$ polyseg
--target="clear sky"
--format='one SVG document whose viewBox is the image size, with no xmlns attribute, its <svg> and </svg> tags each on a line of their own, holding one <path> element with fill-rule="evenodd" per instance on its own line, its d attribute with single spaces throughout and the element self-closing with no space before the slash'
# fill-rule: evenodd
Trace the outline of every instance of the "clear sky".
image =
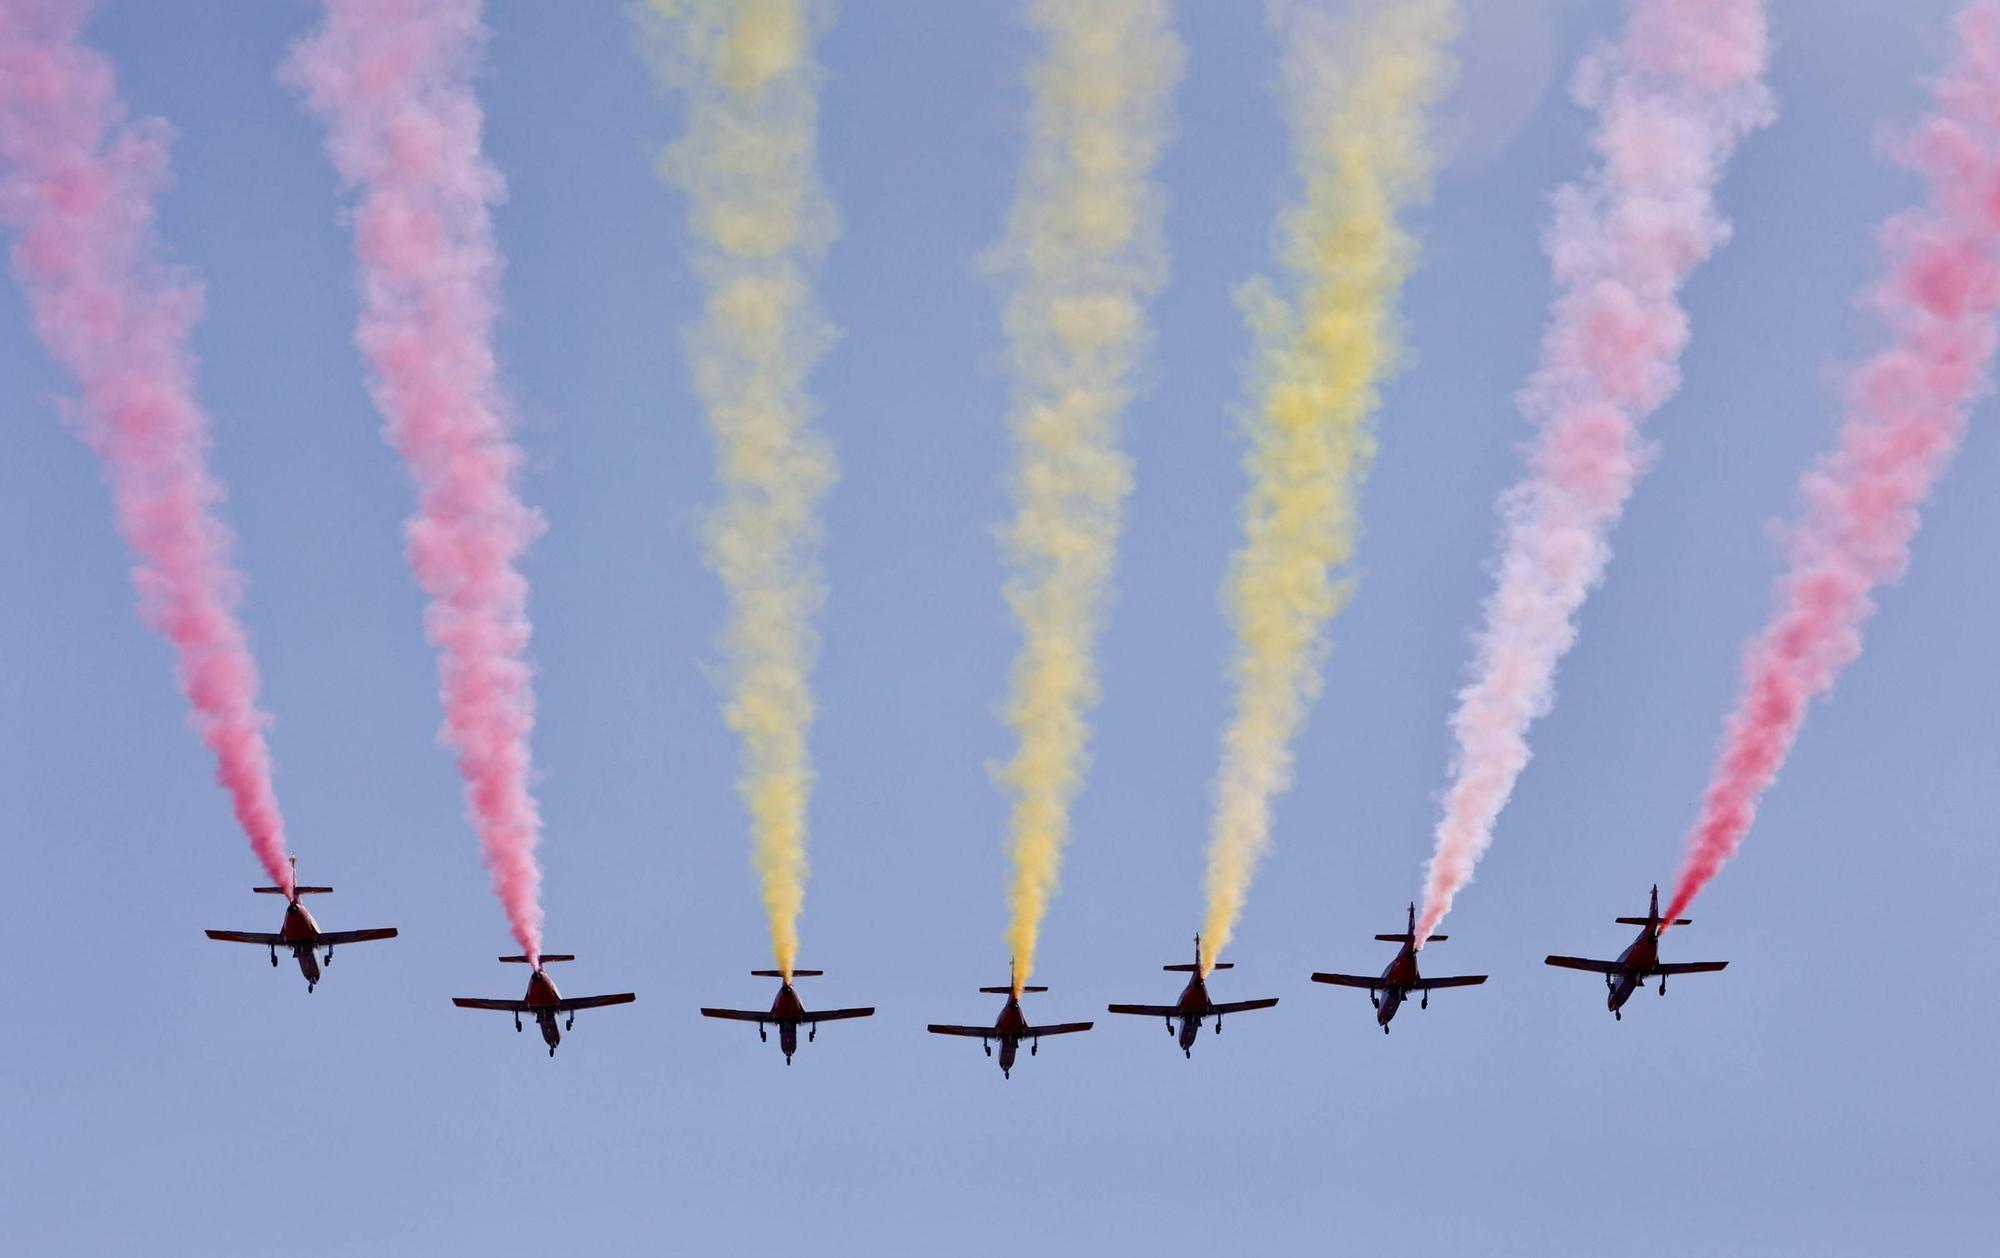
<svg viewBox="0 0 2000 1258">
<path fill-rule="evenodd" d="M 1839 371 L 1874 343 L 1851 295 L 1878 270 L 1872 230 L 1916 185 L 1879 156 L 1881 125 L 1916 116 L 1947 0 L 1779 0 L 1775 124 L 1745 145 L 1721 194 L 1736 238 L 1693 282 L 1686 388 L 1650 425 L 1660 443 L 1496 842 L 1427 967 L 1494 976 L 1377 1032 L 1362 994 L 1310 985 L 1313 969 L 1377 969 L 1419 883 L 1446 768 L 1446 725 L 1524 427 L 1511 398 L 1531 369 L 1551 287 L 1538 242 L 1551 190 L 1582 167 L 1586 119 L 1563 92 L 1570 65 L 1624 7 L 1590 0 L 1477 0 L 1445 126 L 1454 139 L 1404 307 L 1413 363 L 1386 392 L 1355 602 L 1336 624 L 1328 680 L 1217 998 L 1283 997 L 1182 1059 L 1156 1025 L 1104 1016 L 1105 1002 L 1169 1000 L 1194 927 L 1228 645 L 1217 596 L 1242 484 L 1235 420 L 1248 341 L 1230 291 L 1263 267 L 1287 169 L 1270 40 L 1255 4 L 1179 5 L 1188 58 L 1165 175 L 1172 259 L 1146 391 L 1128 418 L 1137 476 L 1104 651 L 1095 763 L 1042 949 L 1040 1016 L 1099 1020 L 1003 1079 L 970 1042 L 926 1037 L 925 1022 L 990 1020 L 1005 971 L 1001 692 L 1014 644 L 993 528 L 1007 516 L 999 300 L 975 260 L 1000 235 L 1023 133 L 1028 38 L 1010 5 L 847 0 L 826 41 L 822 166 L 845 223 L 822 292 L 843 337 L 815 379 L 845 473 L 829 500 L 811 880 L 802 930 L 813 1000 L 879 1005 L 877 1019 L 832 1026 L 788 1068 L 745 1027 L 702 1021 L 698 1005 L 767 1003 L 767 949 L 714 681 L 721 589 L 698 555 L 711 455 L 678 342 L 696 307 L 676 199 L 649 169 L 678 120 L 651 88 L 618 3 L 494 3 L 485 100 L 490 154 L 510 182 L 502 354 L 548 535 L 531 551 L 549 948 L 581 954 L 559 977 L 573 991 L 637 989 L 636 1006 L 584 1015 L 554 1062 L 502 1017 L 453 1010 L 451 994 L 515 996 L 521 984 L 437 728 L 436 674 L 398 532 L 413 492 L 361 384 L 347 241 L 318 129 L 274 75 L 310 4 L 110 2 L 92 28 L 133 107 L 179 129 L 162 236 L 209 284 L 199 346 L 294 846 L 328 928 L 399 925 L 401 940 L 342 951 L 318 991 L 201 928 L 272 929 L 277 917 L 170 679 L 168 649 L 140 625 L 95 462 L 54 415 L 69 385 L 34 341 L 15 287 L 0 286 L 0 808 L 11 872 L 0 1118 L 0 1248 L 19 1254 L 748 1253 L 1257 1253 L 1423 1247 L 1481 1254 L 1861 1255 L 1983 1246 L 2000 1223 L 1990 983 L 2000 758 L 1992 539 L 2000 527 L 2000 459 L 1984 406 L 1841 690 L 1816 712 L 1747 845 L 1667 945 L 1670 957 L 1733 962 L 1609 1018 L 1594 979 L 1541 966 L 1548 951 L 1613 955 L 1652 882 L 1670 879 L 1778 559 L 1768 531 L 1836 424 Z"/>
</svg>

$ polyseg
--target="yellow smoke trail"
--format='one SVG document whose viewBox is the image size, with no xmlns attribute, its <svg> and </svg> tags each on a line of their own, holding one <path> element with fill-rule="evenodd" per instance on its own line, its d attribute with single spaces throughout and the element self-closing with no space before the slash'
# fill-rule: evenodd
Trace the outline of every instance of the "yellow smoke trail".
<svg viewBox="0 0 2000 1258">
<path fill-rule="evenodd" d="M 811 43 L 830 11 L 824 0 L 651 0 L 637 15 L 644 45 L 658 77 L 686 101 L 686 134 L 663 155 L 661 174 L 686 194 L 695 268 L 705 288 L 705 317 L 688 338 L 694 381 L 714 434 L 723 500 L 708 524 L 708 553 L 728 596 L 726 720 L 742 739 L 741 793 L 750 815 L 752 847 L 778 968 L 788 976 L 794 968 L 806 873 L 806 811 L 812 776 L 806 734 L 814 711 L 808 676 L 815 648 L 813 617 L 823 595 L 817 563 L 819 502 L 836 474 L 831 452 L 812 428 L 804 377 L 831 337 L 814 300 L 810 273 L 837 228 L 815 168 L 818 72 Z"/>
<path fill-rule="evenodd" d="M 1001 260 L 1011 283 L 1004 313 L 1013 381 L 1012 422 L 1017 448 L 1010 483 L 1016 514 L 1005 536 L 1009 603 L 1023 631 L 1005 711 L 1018 747 L 999 775 L 1012 794 L 1009 935 L 1017 986 L 1027 983 L 1087 756 L 1087 711 L 1098 693 L 1091 649 L 1107 603 L 1122 503 L 1131 482 L 1129 462 L 1118 446 L 1118 425 L 1148 333 L 1142 306 L 1163 275 L 1162 196 L 1150 175 L 1166 137 L 1168 96 L 1181 68 L 1182 50 L 1169 29 L 1166 0 L 1035 0 L 1028 20 L 1045 42 L 1032 72 L 1030 135 Z"/>
<path fill-rule="evenodd" d="M 1451 76 L 1446 49 L 1459 24 L 1455 0 L 1359 0 L 1339 22 L 1298 4 L 1273 5 L 1274 19 L 1287 48 L 1285 74 L 1293 144 L 1304 193 L 1281 219 L 1281 260 L 1294 294 L 1282 298 L 1267 281 L 1249 284 L 1240 297 L 1257 344 L 1253 405 L 1246 415 L 1251 485 L 1242 508 L 1243 542 L 1233 558 L 1226 599 L 1236 633 L 1234 713 L 1224 735 L 1206 878 L 1205 961 L 1211 965 L 1231 941 L 1258 858 L 1268 846 L 1272 800 L 1292 778 L 1291 741 L 1320 689 L 1326 625 L 1346 600 L 1350 583 L 1337 575 L 1356 547 L 1356 492 L 1375 448 L 1370 420 L 1379 403 L 1379 385 L 1397 357 L 1393 301 L 1414 260 L 1415 242 L 1397 223 L 1398 212 L 1427 194 L 1433 162 L 1426 116 Z"/>
</svg>

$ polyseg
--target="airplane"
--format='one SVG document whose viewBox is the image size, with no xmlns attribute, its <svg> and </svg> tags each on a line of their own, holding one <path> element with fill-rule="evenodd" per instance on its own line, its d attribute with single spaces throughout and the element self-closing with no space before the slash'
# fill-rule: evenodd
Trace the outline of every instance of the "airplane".
<svg viewBox="0 0 2000 1258">
<path fill-rule="evenodd" d="M 1427 1008 L 1429 992 L 1434 989 L 1478 985 L 1486 982 L 1486 975 L 1424 979 L 1419 973 L 1415 935 L 1414 903 L 1410 904 L 1407 934 L 1376 934 L 1377 941 L 1400 943 L 1402 947 L 1379 977 L 1317 972 L 1311 976 L 1314 982 L 1367 989 L 1377 1012 L 1376 1020 L 1386 1035 L 1390 1030 L 1390 1023 L 1403 1002 L 1412 991 L 1422 992 L 1420 1008 Z M 1448 936 L 1433 934 L 1427 942 L 1444 941 Z"/>
<path fill-rule="evenodd" d="M 874 1007 L 811 1011 L 805 1009 L 792 984 L 792 979 L 823 976 L 823 971 L 796 969 L 787 974 L 777 970 L 752 970 L 752 976 L 780 979 L 781 987 L 768 1011 L 701 1008 L 701 1014 L 709 1018 L 757 1022 L 760 1042 L 767 1040 L 766 1024 L 776 1024 L 780 1034 L 780 1046 L 788 1067 L 798 1047 L 797 1030 L 802 1023 L 809 1027 L 808 1041 L 816 1040 L 817 1024 L 824 1021 L 869 1017 L 875 1013 Z"/>
<path fill-rule="evenodd" d="M 291 951 L 307 983 L 309 995 L 321 977 L 320 961 L 315 954 L 320 947 L 325 949 L 324 963 L 330 965 L 336 945 L 372 941 L 397 937 L 396 927 L 328 932 L 322 931 L 299 897 L 309 894 L 331 894 L 332 887 L 296 885 L 296 856 L 290 858 L 294 884 L 279 931 L 268 933 L 208 929 L 204 932 L 210 939 L 268 946 L 272 966 L 278 966 L 278 949 L 283 946 Z M 287 895 L 282 887 L 253 887 L 254 894 Z"/>
<path fill-rule="evenodd" d="M 1178 1043 L 1186 1057 L 1191 1058 L 1191 1049 L 1205 1018 L 1214 1017 L 1216 1034 L 1221 1032 L 1223 1015 L 1272 1007 L 1278 1003 L 1278 998 L 1272 998 L 1216 1004 L 1209 999 L 1203 971 L 1200 934 L 1195 936 L 1195 960 L 1193 964 L 1171 964 L 1162 967 L 1164 971 L 1190 973 L 1189 980 L 1175 1005 L 1110 1004 L 1107 1010 L 1113 1013 L 1163 1017 L 1170 1035 L 1175 1033 L 1175 1021 L 1179 1021 Z M 1218 963 L 1208 968 L 1216 970 L 1233 968 L 1232 963 Z"/>
<path fill-rule="evenodd" d="M 982 994 L 1003 994 L 1008 998 L 995 1023 L 990 1027 L 929 1024 L 929 1033 L 980 1039 L 987 1055 L 992 1056 L 991 1040 L 1000 1042 L 999 1065 L 1005 1078 L 1010 1078 L 1022 1039 L 1029 1040 L 1031 1056 L 1036 1055 L 1040 1037 L 1088 1031 L 1094 1025 L 1091 1021 L 1037 1026 L 1028 1024 L 1022 1011 L 1019 998 L 1021 994 L 1047 992 L 1045 986 L 1015 986 L 1015 971 L 1010 963 L 1010 983 L 1006 986 L 980 987 Z"/>
<path fill-rule="evenodd" d="M 567 1015 L 563 1029 L 573 1029 L 575 1012 L 584 1009 L 631 1003 L 637 998 L 632 992 L 573 998 L 563 998 L 545 971 L 546 964 L 575 960 L 574 955 L 542 953 L 534 964 L 525 997 L 519 1000 L 454 997 L 451 1003 L 462 1008 L 512 1012 L 516 1031 L 522 1031 L 521 1015 L 525 1012 L 534 1016 L 552 1059 L 561 1038 L 557 1025 L 558 1015 Z M 532 964 L 524 954 L 498 957 L 501 963 Z"/>
<path fill-rule="evenodd" d="M 1643 927 L 1637 939 L 1622 952 L 1616 961 L 1602 961 L 1550 954 L 1545 961 L 1547 965 L 1603 974 L 1608 991 L 1607 1006 L 1617 1019 L 1622 1020 L 1622 1007 L 1637 988 L 1654 976 L 1660 977 L 1659 993 L 1664 997 L 1668 975 L 1721 971 L 1728 962 L 1662 963 L 1658 960 L 1657 939 L 1667 926 L 1691 925 L 1691 919 L 1677 919 L 1669 924 L 1659 918 L 1658 888 L 1656 883 L 1652 889 L 1649 913 L 1645 918 L 1619 917 L 1617 923 Z"/>
</svg>

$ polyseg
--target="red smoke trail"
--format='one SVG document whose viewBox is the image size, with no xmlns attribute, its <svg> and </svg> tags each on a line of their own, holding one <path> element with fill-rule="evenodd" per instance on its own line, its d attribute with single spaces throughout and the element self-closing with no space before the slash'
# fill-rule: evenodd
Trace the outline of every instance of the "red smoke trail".
<svg viewBox="0 0 2000 1258">
<path fill-rule="evenodd" d="M 1419 940 L 1433 932 L 1491 841 L 1493 826 L 1530 754 L 1526 730 L 1554 704 L 1554 670 L 1576 636 L 1575 615 L 1609 560 L 1608 537 L 1646 461 L 1637 424 L 1678 390 L 1680 355 L 1690 335 L 1678 292 L 1692 270 L 1726 240 L 1729 228 L 1714 206 L 1714 190 L 1738 141 L 1772 115 L 1762 78 L 1768 54 L 1762 0 L 1639 0 L 1619 41 L 1587 58 L 1577 78 L 1577 98 L 1597 111 L 1597 166 L 1585 181 L 1562 188 L 1546 244 L 1559 291 L 1537 371 L 1522 394 L 1522 408 L 1541 425 L 1526 478 L 1502 499 L 1505 542 L 1477 644 L 1474 674 L 1453 717 L 1456 761 L 1428 870 Z"/>
<path fill-rule="evenodd" d="M 1892 343 L 1862 364 L 1849 383 L 1848 415 L 1835 447 L 1802 478 L 1803 510 L 1788 538 L 1789 568 L 1777 584 L 1777 609 L 1746 655 L 1744 679 L 1666 919 L 1678 916 L 1736 850 L 1803 723 L 1811 697 L 1827 690 L 1860 651 L 1860 626 L 1873 611 L 1872 589 L 1902 575 L 1922 502 L 1960 445 L 1970 404 L 1989 390 L 2000 290 L 2000 0 L 1976 0 L 1956 18 L 1957 55 L 1933 90 L 1933 111 L 1901 147 L 1901 156 L 1926 182 L 1925 204 L 1889 220 L 1881 231 L 1889 272 L 1872 293 L 1872 303 L 1889 326 Z"/>
<path fill-rule="evenodd" d="M 180 684 L 193 708 L 192 722 L 212 753 L 239 822 L 271 879 L 289 892 L 292 882 L 248 637 L 236 614 L 243 582 L 232 566 L 232 538 L 215 514 L 224 491 L 207 469 L 208 420 L 195 398 L 191 330 L 201 315 L 202 292 L 193 278 L 160 262 L 152 200 L 168 180 L 169 128 L 157 119 L 128 121 L 108 60 L 78 43 L 90 0 L 0 0 L 0 215 L 21 234 L 10 255 L 44 345 L 78 379 L 82 398 L 69 417 L 106 468 L 121 533 L 139 558 L 133 574 L 144 619 L 175 645 Z"/>
<path fill-rule="evenodd" d="M 500 177 L 481 155 L 482 115 L 470 84 L 486 35 L 478 0 L 327 0 L 325 24 L 294 51 L 287 72 L 329 128 L 328 149 L 343 183 L 358 195 L 353 217 L 362 301 L 356 340 L 371 365 L 371 390 L 389 435 L 419 484 L 419 511 L 407 524 L 408 559 L 430 599 L 425 627 L 440 656 L 445 739 L 456 755 L 493 883 L 523 953 L 538 958 L 542 917 L 535 852 L 541 821 L 530 790 L 533 693 L 525 652 L 530 634 L 520 556 L 542 525 L 513 489 L 520 461 L 497 386 L 492 336 L 501 266 L 489 212 L 505 191 Z"/>
</svg>

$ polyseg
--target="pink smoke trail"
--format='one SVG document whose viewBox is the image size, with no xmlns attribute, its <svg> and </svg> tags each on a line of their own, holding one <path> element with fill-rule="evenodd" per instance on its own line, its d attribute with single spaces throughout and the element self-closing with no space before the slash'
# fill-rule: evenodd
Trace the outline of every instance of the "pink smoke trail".
<svg viewBox="0 0 2000 1258">
<path fill-rule="evenodd" d="M 481 153 L 482 114 L 470 84 L 487 35 L 477 0 L 327 0 L 324 24 L 294 50 L 286 72 L 328 128 L 328 150 L 343 184 L 357 195 L 352 220 L 362 299 L 356 339 L 371 368 L 370 388 L 392 443 L 408 463 L 418 485 L 419 508 L 406 527 L 409 560 L 429 599 L 426 633 L 439 651 L 445 742 L 455 751 L 494 888 L 523 953 L 538 959 L 541 940 L 540 874 L 534 855 L 542 824 L 530 788 L 533 699 L 525 582 L 517 563 L 542 523 L 514 492 L 521 459 L 498 388 L 492 338 L 501 265 L 490 214 L 505 186 Z"/>
<path fill-rule="evenodd" d="M 1803 724 L 1811 698 L 1829 689 L 1861 650 L 1860 627 L 1874 610 L 1873 588 L 1898 579 L 1906 567 L 1920 505 L 1959 447 L 1971 404 L 1989 391 L 2000 296 L 2000 0 L 1974 0 L 1955 19 L 1956 55 L 1933 89 L 1933 110 L 1901 146 L 1900 156 L 1925 182 L 1924 204 L 1888 220 L 1881 233 L 1889 268 L 1870 300 L 1888 326 L 1891 344 L 1864 362 L 1849 380 L 1848 415 L 1835 445 L 1802 478 L 1803 508 L 1788 537 L 1789 567 L 1777 584 L 1777 608 L 1746 654 L 1743 689 L 1726 734 L 1666 917 L 1678 917 L 1735 852 Z"/>
<path fill-rule="evenodd" d="M 1766 86 L 1767 33 L 1762 0 L 1638 0 L 1618 41 L 1586 57 L 1575 82 L 1577 99 L 1597 112 L 1597 164 L 1585 180 L 1560 190 L 1546 246 L 1560 291 L 1543 341 L 1541 363 L 1521 397 L 1522 409 L 1541 426 L 1526 478 L 1503 497 L 1504 543 L 1476 652 L 1476 664 L 1452 721 L 1457 754 L 1426 882 L 1418 940 L 1433 933 L 1491 841 L 1494 824 L 1530 756 L 1526 730 L 1554 704 L 1554 671 L 1576 636 L 1575 614 L 1609 562 L 1608 536 L 1646 462 L 1637 424 L 1679 389 L 1679 358 L 1690 334 L 1678 292 L 1693 270 L 1727 239 L 1729 229 L 1714 205 L 1714 190 L 1738 142 L 1773 115 Z"/>
<path fill-rule="evenodd" d="M 213 755 L 238 821 L 271 879 L 289 894 L 293 884 L 248 635 L 237 615 L 243 583 L 232 562 L 233 539 L 216 514 L 224 491 L 206 466 L 209 421 L 195 397 L 191 333 L 202 312 L 202 289 L 190 275 L 162 263 L 154 225 L 154 197 L 169 181 L 170 129 L 158 119 L 128 120 L 109 60 L 78 43 L 91 0 L 0 0 L 0 216 L 21 234 L 10 255 L 44 345 L 77 378 L 82 396 L 68 417 L 101 460 L 110 482 L 120 531 L 138 558 L 133 573 L 143 618 L 174 644 L 180 685 L 192 706 L 192 723 Z"/>
</svg>

